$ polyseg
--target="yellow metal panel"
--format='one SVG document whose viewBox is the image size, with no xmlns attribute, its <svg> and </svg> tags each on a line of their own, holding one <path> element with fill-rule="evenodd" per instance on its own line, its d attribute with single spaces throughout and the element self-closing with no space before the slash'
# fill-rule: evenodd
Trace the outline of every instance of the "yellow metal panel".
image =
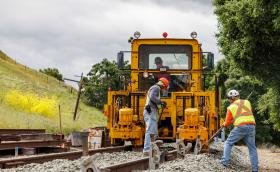
<svg viewBox="0 0 280 172">
<path fill-rule="evenodd" d="M 185 124 L 189 126 L 198 126 L 199 122 L 199 110 L 196 108 L 189 108 L 185 109 Z"/>
<path fill-rule="evenodd" d="M 133 109 L 129 108 L 123 108 L 119 110 L 119 124 L 122 125 L 130 125 L 132 124 L 133 114 Z"/>
</svg>

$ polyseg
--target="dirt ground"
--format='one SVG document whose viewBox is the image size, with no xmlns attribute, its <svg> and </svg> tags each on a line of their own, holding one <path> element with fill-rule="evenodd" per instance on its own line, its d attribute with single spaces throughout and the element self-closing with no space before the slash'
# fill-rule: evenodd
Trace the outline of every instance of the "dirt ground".
<svg viewBox="0 0 280 172">
<path fill-rule="evenodd" d="M 280 150 L 273 152 L 269 149 L 265 149 L 259 148 L 258 149 L 259 166 L 260 169 L 259 170 L 260 172 L 264 171 L 275 172 L 280 172 Z M 238 146 L 247 156 L 246 158 L 250 159 L 249 158 L 248 148 L 245 146 Z"/>
</svg>

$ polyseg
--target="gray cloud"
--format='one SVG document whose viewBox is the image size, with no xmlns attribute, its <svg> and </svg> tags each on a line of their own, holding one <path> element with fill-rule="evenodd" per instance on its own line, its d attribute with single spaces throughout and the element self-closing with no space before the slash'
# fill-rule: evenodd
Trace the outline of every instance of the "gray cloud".
<svg viewBox="0 0 280 172">
<path fill-rule="evenodd" d="M 217 20 L 213 13 L 213 8 L 210 0 L 108 0 L 104 1 L 92 0 L 24 0 L 1 0 L 0 13 L 0 49 L 20 62 L 36 69 L 50 67 L 57 67 L 67 77 L 72 77 L 74 74 L 87 73 L 93 64 L 99 62 L 104 58 L 115 59 L 117 52 L 121 50 L 129 50 L 130 46 L 126 40 L 137 30 L 141 32 L 143 37 L 161 37 L 162 32 L 167 31 L 170 37 L 189 37 L 190 32 L 197 31 L 199 39 L 205 50 L 213 52 L 219 56 L 214 35 L 217 28 Z"/>
</svg>

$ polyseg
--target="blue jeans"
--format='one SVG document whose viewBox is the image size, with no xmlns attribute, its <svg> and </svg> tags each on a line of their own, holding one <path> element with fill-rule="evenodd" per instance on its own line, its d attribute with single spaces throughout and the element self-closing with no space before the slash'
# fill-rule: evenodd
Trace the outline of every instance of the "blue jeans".
<svg viewBox="0 0 280 172">
<path fill-rule="evenodd" d="M 223 155 L 221 162 L 222 164 L 227 166 L 230 160 L 232 146 L 237 142 L 240 140 L 243 140 L 246 144 L 249 150 L 250 159 L 253 172 L 254 171 L 258 171 L 258 156 L 255 144 L 255 126 L 253 125 L 244 125 L 242 126 L 234 127 L 234 128 L 230 133 L 230 134 L 225 143 Z"/>
<path fill-rule="evenodd" d="M 144 147 L 143 152 L 148 152 L 150 151 L 150 147 L 151 143 L 150 134 L 154 134 L 156 135 L 158 134 L 157 117 L 157 113 L 158 115 L 157 109 L 151 108 L 151 113 L 149 114 L 145 109 L 144 112 L 144 118 L 146 126 L 145 136 L 144 143 Z"/>
</svg>

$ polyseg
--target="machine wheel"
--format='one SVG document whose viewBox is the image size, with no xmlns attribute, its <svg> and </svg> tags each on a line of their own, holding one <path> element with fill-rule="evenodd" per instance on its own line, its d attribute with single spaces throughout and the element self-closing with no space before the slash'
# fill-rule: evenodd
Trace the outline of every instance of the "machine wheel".
<svg viewBox="0 0 280 172">
<path fill-rule="evenodd" d="M 185 157 L 186 151 L 186 147 L 183 140 L 179 139 L 178 140 L 177 138 L 176 143 L 177 154 L 183 157 Z"/>
<path fill-rule="evenodd" d="M 196 143 L 194 149 L 194 154 L 197 155 L 199 154 L 202 148 L 202 146 L 201 141 L 199 136 L 196 140 Z"/>
<path fill-rule="evenodd" d="M 152 142 L 151 145 L 152 150 L 149 153 L 149 167 L 151 171 L 151 169 L 154 170 L 159 167 L 160 160 L 161 154 L 160 150 L 156 143 Z"/>
</svg>

